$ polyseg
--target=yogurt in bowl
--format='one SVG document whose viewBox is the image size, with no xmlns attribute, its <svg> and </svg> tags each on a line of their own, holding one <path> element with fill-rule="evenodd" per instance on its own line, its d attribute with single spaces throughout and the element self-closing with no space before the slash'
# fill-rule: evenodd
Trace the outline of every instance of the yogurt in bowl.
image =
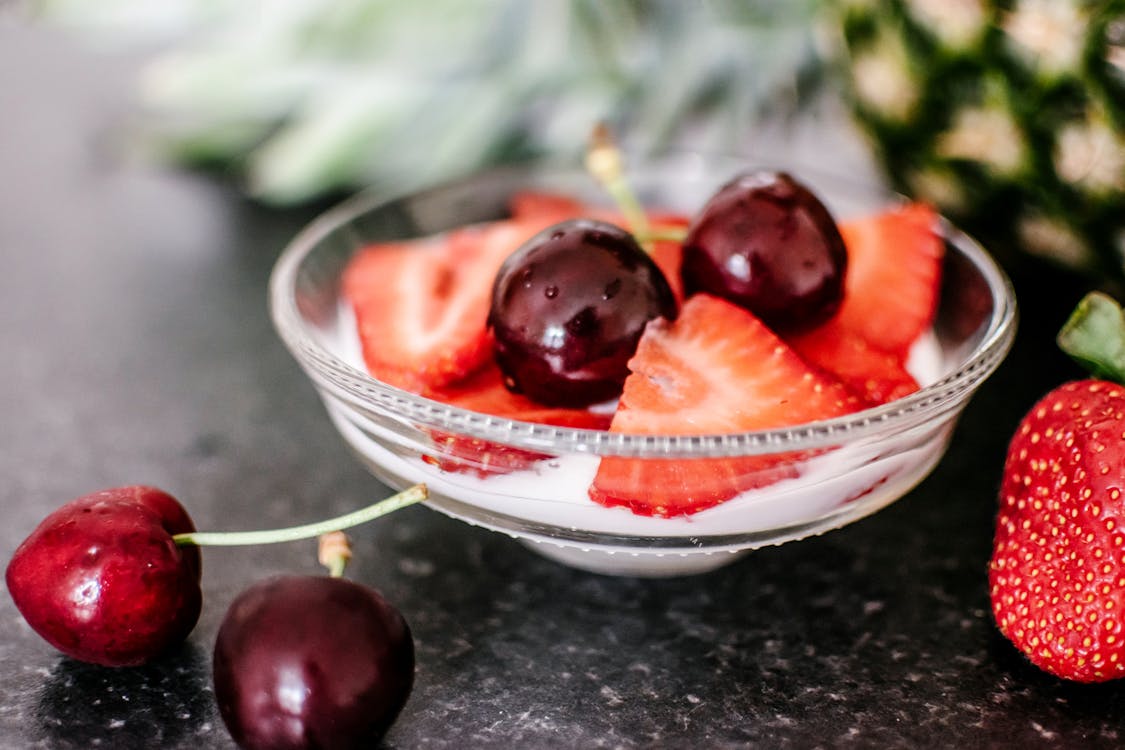
<svg viewBox="0 0 1125 750">
<path fill-rule="evenodd" d="M 271 280 L 271 309 L 279 333 L 318 388 L 330 417 L 349 447 L 377 477 L 394 488 L 424 481 L 430 487 L 430 506 L 464 521 L 513 535 L 547 556 L 587 570 L 624 575 L 683 575 L 713 569 L 756 547 L 791 541 L 847 524 L 894 502 L 928 474 L 943 455 L 956 420 L 969 398 L 1006 355 L 1016 328 L 1014 295 L 1001 270 L 974 241 L 943 222 L 941 230 L 946 248 L 939 305 L 932 328 L 914 345 L 908 367 L 922 387 L 916 393 L 880 406 L 813 423 L 738 434 L 633 435 L 521 422 L 462 409 L 382 383 L 365 372 L 348 304 L 341 297 L 341 275 L 352 255 L 371 243 L 431 235 L 454 227 L 503 217 L 512 194 L 528 189 L 549 190 L 604 203 L 597 186 L 583 173 L 544 167 L 497 171 L 391 202 L 363 194 L 326 214 L 298 236 L 280 257 Z M 589 488 L 603 457 L 624 457 L 644 462 L 689 461 L 784 455 L 785 477 L 763 484 L 699 512 L 665 518 L 642 515 L 622 507 L 605 507 L 590 499 Z M 690 157 L 637 170 L 631 177 L 646 205 L 690 213 L 743 165 Z M 894 197 L 834 178 L 801 174 L 840 219 L 887 205 Z M 457 469 L 461 456 L 447 452 L 451 434 L 459 441 L 479 441 L 537 457 L 522 468 L 496 473 Z"/>
</svg>

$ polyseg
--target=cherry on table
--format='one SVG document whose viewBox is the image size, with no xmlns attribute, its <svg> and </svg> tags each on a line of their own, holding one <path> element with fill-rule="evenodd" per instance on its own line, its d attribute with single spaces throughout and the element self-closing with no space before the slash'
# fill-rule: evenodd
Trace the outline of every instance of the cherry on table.
<svg viewBox="0 0 1125 750">
<path fill-rule="evenodd" d="M 172 535 L 195 530 L 188 513 L 171 495 L 150 486 L 129 486 L 100 491 L 75 499 L 49 514 L 17 549 L 6 570 L 6 582 L 15 604 L 32 629 L 58 650 L 78 660 L 108 666 L 133 666 L 143 663 L 184 640 L 196 624 L 201 608 L 199 548 L 176 545 Z"/>
<path fill-rule="evenodd" d="M 338 517 L 290 528 L 239 532 L 197 532 L 185 508 L 169 494 L 153 487 L 134 485 L 95 492 L 66 503 L 47 516 L 18 547 L 6 569 L 6 583 L 17 608 L 34 631 L 61 652 L 81 661 L 107 666 L 135 666 L 148 661 L 183 641 L 195 626 L 202 607 L 200 545 L 254 545 L 310 538 L 368 521 L 425 499 L 429 491 L 420 483 L 366 507 Z"/>
<path fill-rule="evenodd" d="M 213 678 L 220 713 L 236 743 L 248 750 L 300 750 L 308 748 L 373 748 L 399 714 L 413 689 L 414 649 L 410 629 L 401 614 L 374 589 L 337 577 L 288 575 L 264 581 L 246 590 L 232 603 L 220 628 L 214 649 Z"/>
</svg>

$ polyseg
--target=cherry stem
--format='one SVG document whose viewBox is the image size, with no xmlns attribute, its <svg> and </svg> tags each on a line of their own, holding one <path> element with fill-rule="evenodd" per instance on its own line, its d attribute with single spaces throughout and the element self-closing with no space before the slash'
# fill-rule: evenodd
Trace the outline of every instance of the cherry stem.
<svg viewBox="0 0 1125 750">
<path fill-rule="evenodd" d="M 647 216 L 625 176 L 622 156 L 608 127 L 603 123 L 599 123 L 592 132 L 585 160 L 587 169 L 601 184 L 617 204 L 634 234 L 645 248 L 649 250 L 647 243 L 652 237 Z"/>
<path fill-rule="evenodd" d="M 318 562 L 328 569 L 330 577 L 337 578 L 342 577 L 345 569 L 352 557 L 352 550 L 349 537 L 342 531 L 335 531 L 321 535 L 318 539 Z"/>
<path fill-rule="evenodd" d="M 426 484 L 417 484 L 399 493 L 359 510 L 331 519 L 299 526 L 280 529 L 237 532 L 188 532 L 174 535 L 173 540 L 178 546 L 244 546 L 294 541 L 311 538 L 359 525 L 421 501 L 429 497 Z"/>
<path fill-rule="evenodd" d="M 637 235 L 640 242 L 653 242 L 666 241 L 680 243 L 687 237 L 687 227 L 668 225 L 670 226 L 653 226 L 645 235 Z"/>
</svg>

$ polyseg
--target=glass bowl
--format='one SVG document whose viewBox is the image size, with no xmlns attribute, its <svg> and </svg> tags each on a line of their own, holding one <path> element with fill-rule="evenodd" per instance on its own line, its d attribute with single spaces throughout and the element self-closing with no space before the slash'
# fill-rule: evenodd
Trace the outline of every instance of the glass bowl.
<svg viewBox="0 0 1125 750">
<path fill-rule="evenodd" d="M 943 456 L 956 420 L 971 396 L 1006 356 L 1016 330 L 1014 290 L 1000 268 L 977 243 L 944 221 L 940 226 L 947 246 L 939 307 L 933 326 L 912 354 L 911 366 L 924 387 L 904 399 L 839 418 L 780 429 L 732 434 L 660 436 L 628 435 L 519 422 L 460 409 L 401 390 L 372 378 L 364 369 L 350 308 L 341 298 L 341 273 L 352 254 L 368 243 L 419 236 L 505 216 L 510 195 L 529 188 L 560 191 L 594 203 L 607 204 L 604 194 L 582 170 L 542 166 L 499 170 L 395 200 L 363 193 L 324 214 L 296 237 L 279 258 L 270 281 L 270 311 L 279 334 L 312 381 L 343 440 L 375 476 L 394 489 L 425 481 L 433 508 L 469 523 L 509 534 L 548 557 L 578 568 L 609 574 L 654 576 L 698 573 L 715 568 L 754 548 L 796 540 L 848 524 L 891 504 L 924 478 Z M 615 455 L 645 462 L 700 461 L 781 453 L 789 470 L 787 477 L 692 515 L 668 518 L 640 516 L 622 507 L 602 507 L 586 493 L 601 458 Z M 722 184 L 749 163 L 687 155 L 652 165 L 630 165 L 630 179 L 646 206 L 691 214 Z M 883 209 L 898 199 L 886 192 L 808 170 L 790 169 L 820 195 L 838 219 Z M 463 455 L 447 455 L 450 434 L 530 452 L 538 458 L 526 469 L 486 477 L 465 468 Z"/>
</svg>

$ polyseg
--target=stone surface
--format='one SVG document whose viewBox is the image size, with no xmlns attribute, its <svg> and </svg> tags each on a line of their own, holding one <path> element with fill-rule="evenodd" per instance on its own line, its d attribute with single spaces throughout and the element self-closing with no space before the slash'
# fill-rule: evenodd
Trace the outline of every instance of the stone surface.
<svg viewBox="0 0 1125 750">
<path fill-rule="evenodd" d="M 414 695 L 384 744 L 390 748 L 879 747 L 1118 747 L 1125 743 L 1125 689 L 1119 685 L 1084 687 L 1063 684 L 1029 667 L 997 633 L 988 614 L 985 570 L 1004 443 L 1024 410 L 1049 386 L 1077 373 L 1053 348 L 1051 337 L 1082 290 L 1080 281 L 1032 266 L 1014 276 L 1023 304 L 1021 333 L 1013 355 L 970 405 L 946 459 L 917 490 L 875 517 L 818 538 L 758 552 L 712 574 L 680 580 L 613 579 L 557 566 L 509 539 L 416 507 L 354 531 L 357 559 L 349 575 L 380 589 L 403 610 L 417 638 L 418 672 Z M 123 157 L 117 136 L 128 115 L 128 60 L 0 19 L 0 69 L 20 74 L 0 76 L 0 263 L 0 414 L 0 556 L 4 561 L 42 516 L 61 502 L 100 487 L 137 482 L 157 484 L 180 497 L 203 529 L 261 528 L 310 520 L 350 510 L 387 492 L 344 451 L 312 388 L 272 331 L 265 303 L 268 272 L 279 250 L 313 212 L 274 212 L 243 202 L 231 187 L 201 176 L 143 166 Z M 317 570 L 312 547 L 299 543 L 254 549 L 212 549 L 204 552 L 204 614 L 184 648 L 143 669 L 101 670 L 62 658 L 29 631 L 4 590 L 0 603 L 0 747 L 232 748 L 214 706 L 209 673 L 211 643 L 226 606 L 248 583 L 276 572 Z"/>
</svg>

